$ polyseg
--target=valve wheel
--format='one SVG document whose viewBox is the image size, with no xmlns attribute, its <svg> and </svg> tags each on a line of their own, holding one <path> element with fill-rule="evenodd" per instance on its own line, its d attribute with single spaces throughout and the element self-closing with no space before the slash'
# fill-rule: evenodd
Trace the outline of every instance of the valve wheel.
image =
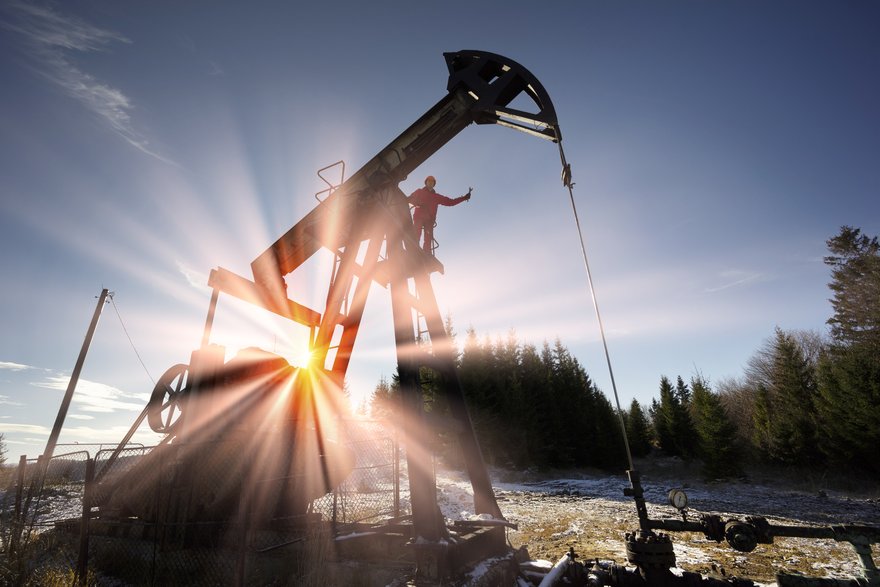
<svg viewBox="0 0 880 587">
<path fill-rule="evenodd" d="M 758 541 L 757 534 L 753 526 L 749 524 L 733 520 L 727 527 L 725 531 L 725 538 L 729 545 L 734 549 L 741 552 L 751 552 L 757 547 Z"/>
<path fill-rule="evenodd" d="M 187 388 L 188 364 L 177 364 L 168 369 L 161 377 L 154 388 L 148 406 L 147 419 L 152 430 L 158 433 L 171 434 L 177 426 L 183 411 L 183 402 Z"/>
</svg>

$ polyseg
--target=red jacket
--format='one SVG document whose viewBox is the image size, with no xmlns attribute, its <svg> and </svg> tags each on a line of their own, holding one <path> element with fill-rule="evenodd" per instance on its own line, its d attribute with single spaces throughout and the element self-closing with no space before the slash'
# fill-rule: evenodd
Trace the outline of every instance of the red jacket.
<svg viewBox="0 0 880 587">
<path fill-rule="evenodd" d="M 454 206 L 468 199 L 467 195 L 456 198 L 450 198 L 423 187 L 418 189 L 409 196 L 408 201 L 411 205 L 415 206 L 413 217 L 414 222 L 427 221 L 433 222 L 436 218 L 437 211 L 439 205 L 450 206 Z"/>
</svg>

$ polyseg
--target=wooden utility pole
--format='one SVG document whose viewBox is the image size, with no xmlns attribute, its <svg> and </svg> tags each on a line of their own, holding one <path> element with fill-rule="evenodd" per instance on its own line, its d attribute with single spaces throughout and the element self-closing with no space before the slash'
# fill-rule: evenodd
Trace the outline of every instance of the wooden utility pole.
<svg viewBox="0 0 880 587">
<path fill-rule="evenodd" d="M 64 422 L 89 348 L 100 316 L 109 293 L 108 289 L 103 288 L 84 341 L 59 410 L 51 433 L 41 457 L 44 462 L 43 467 L 47 467 L 49 461 L 53 456 L 60 432 Z"/>
</svg>

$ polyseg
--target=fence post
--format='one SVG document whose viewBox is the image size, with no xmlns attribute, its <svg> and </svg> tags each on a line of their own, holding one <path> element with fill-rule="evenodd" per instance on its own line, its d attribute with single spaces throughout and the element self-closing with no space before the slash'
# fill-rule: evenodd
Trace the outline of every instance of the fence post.
<svg viewBox="0 0 880 587">
<path fill-rule="evenodd" d="M 17 475 L 17 484 L 15 498 L 12 536 L 9 543 L 10 554 L 14 553 L 18 544 L 24 524 L 22 507 L 23 491 L 25 480 L 25 472 L 27 465 L 27 455 L 21 455 L 20 457 Z"/>
<path fill-rule="evenodd" d="M 393 471 L 393 487 L 394 517 L 396 518 L 400 517 L 400 450 L 396 428 L 392 433 L 392 449 Z"/>
<path fill-rule="evenodd" d="M 253 468 L 249 466 L 241 481 L 236 523 L 238 536 L 238 554 L 236 564 L 234 582 L 234 587 L 242 587 L 246 586 L 247 568 L 247 559 L 249 544 L 251 537 L 250 528 L 254 497 L 256 493 L 255 484 L 252 480 Z"/>
<path fill-rule="evenodd" d="M 91 507 L 94 480 L 95 466 L 95 459 L 88 458 L 86 462 L 86 469 L 82 508 L 82 516 L 80 534 L 80 544 L 77 568 L 78 585 L 86 587 L 88 583 L 88 561 L 90 529 Z"/>
<path fill-rule="evenodd" d="M 15 502 L 14 510 L 15 516 L 14 520 L 17 520 L 21 514 L 21 504 L 22 500 L 25 470 L 27 463 L 27 459 L 26 455 L 21 455 L 20 457 L 17 475 L 17 482 Z"/>
</svg>

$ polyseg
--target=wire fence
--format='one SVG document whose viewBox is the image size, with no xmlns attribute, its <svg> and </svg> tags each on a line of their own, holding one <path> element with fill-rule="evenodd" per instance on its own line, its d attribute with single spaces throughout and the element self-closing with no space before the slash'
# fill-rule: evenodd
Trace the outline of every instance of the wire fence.
<svg viewBox="0 0 880 587">
<path fill-rule="evenodd" d="M 234 440 L 181 446 L 129 447 L 119 450 L 98 450 L 93 459 L 87 450 L 55 456 L 48 461 L 20 459 L 18 466 L 4 468 L 0 477 L 0 584 L 127 585 L 326 585 L 322 561 L 330 556 L 334 537 L 359 524 L 379 523 L 406 515 L 406 500 L 401 500 L 401 458 L 394 432 L 373 421 L 348 421 L 338 427 L 346 436 L 337 440 L 353 458 L 350 473 L 333 490 L 303 503 L 304 488 L 315 486 L 307 472 L 294 469 L 271 475 L 250 466 L 255 457 Z"/>
<path fill-rule="evenodd" d="M 353 471 L 335 491 L 314 501 L 312 505 L 313 511 L 336 523 L 369 522 L 401 515 L 400 486 L 401 461 L 399 447 L 396 437 L 389 435 L 385 428 L 376 422 L 365 422 L 360 425 L 349 427 L 348 446 L 352 449 L 355 459 Z"/>
</svg>

